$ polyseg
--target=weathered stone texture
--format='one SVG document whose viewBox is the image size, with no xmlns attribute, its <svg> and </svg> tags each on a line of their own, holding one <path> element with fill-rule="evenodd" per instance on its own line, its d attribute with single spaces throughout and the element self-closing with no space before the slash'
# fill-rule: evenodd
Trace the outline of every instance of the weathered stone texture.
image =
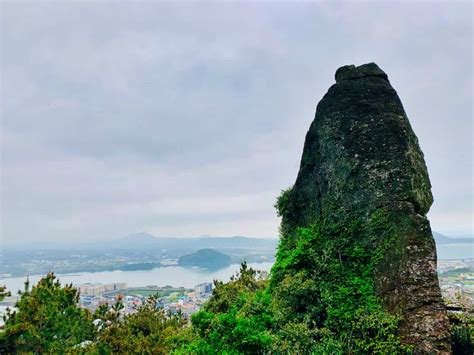
<svg viewBox="0 0 474 355">
<path fill-rule="evenodd" d="M 345 66 L 336 71 L 336 81 L 318 105 L 315 118 L 307 134 L 298 177 L 289 195 L 288 209 L 283 216 L 282 229 L 288 231 L 297 226 L 307 226 L 328 211 L 345 218 L 356 217 L 367 217 L 379 208 L 388 210 L 397 230 L 396 244 L 386 256 L 376 272 L 377 288 L 386 308 L 392 312 L 400 312 L 403 317 L 400 333 L 404 342 L 415 345 L 415 353 L 449 353 L 449 323 L 441 295 L 436 272 L 436 250 L 429 223 L 426 215 L 433 201 L 428 173 L 421 150 L 398 95 L 391 85 L 386 75 L 375 63 L 358 66 Z"/>
</svg>

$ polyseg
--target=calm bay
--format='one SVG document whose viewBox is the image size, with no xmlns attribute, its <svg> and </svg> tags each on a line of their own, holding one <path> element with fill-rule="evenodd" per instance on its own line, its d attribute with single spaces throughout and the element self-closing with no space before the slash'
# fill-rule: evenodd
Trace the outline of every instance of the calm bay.
<svg viewBox="0 0 474 355">
<path fill-rule="evenodd" d="M 215 279 L 223 281 L 228 281 L 232 275 L 236 273 L 240 268 L 240 264 L 231 264 L 230 266 L 217 270 L 208 270 L 196 268 L 186 268 L 178 266 L 172 266 L 157 268 L 151 270 L 129 271 L 118 271 L 92 272 L 57 275 L 62 285 L 67 284 L 80 285 L 86 283 L 100 283 L 105 284 L 109 283 L 126 282 L 128 287 L 149 286 L 149 285 L 193 288 L 197 284 L 205 282 L 211 282 Z M 5 284 L 8 290 L 15 294 L 19 290 L 23 290 L 26 277 L 16 277 L 0 279 L 0 284 Z M 265 261 L 264 263 L 249 263 L 248 265 L 256 270 L 269 271 L 274 263 Z M 30 275 L 29 280 L 31 285 L 36 284 L 43 275 Z"/>
</svg>

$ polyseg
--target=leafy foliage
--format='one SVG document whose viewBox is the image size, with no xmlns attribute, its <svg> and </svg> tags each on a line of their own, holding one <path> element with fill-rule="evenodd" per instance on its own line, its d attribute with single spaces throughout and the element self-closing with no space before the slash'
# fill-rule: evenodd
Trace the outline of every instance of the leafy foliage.
<svg viewBox="0 0 474 355">
<path fill-rule="evenodd" d="M 275 207 L 277 211 L 277 215 L 281 217 L 282 216 L 288 213 L 288 207 L 290 196 L 292 189 L 291 187 L 284 190 L 282 190 L 280 196 L 279 195 L 274 206 Z"/>
<path fill-rule="evenodd" d="M 181 349 L 182 352 L 187 352 L 204 354 L 213 353 L 261 353 L 270 350 L 273 343 L 273 336 L 270 331 L 273 322 L 270 307 L 270 295 L 267 291 L 267 282 L 260 273 L 254 270 L 243 263 L 239 272 L 233 277 L 229 283 L 214 282 L 215 286 L 212 297 L 203 309 L 194 315 L 192 319 L 194 338 L 191 343 Z"/>
<path fill-rule="evenodd" d="M 70 285 L 61 286 L 53 273 L 49 273 L 30 290 L 28 281 L 14 311 L 9 311 L 6 317 L 5 330 L 0 337 L 0 353 L 81 353 L 94 354 L 133 353 L 164 354 L 182 346 L 184 342 L 189 343 L 186 337 L 185 326 L 187 322 L 179 315 L 167 314 L 160 308 L 156 298 L 152 296 L 133 314 L 123 316 L 122 311 L 124 307 L 120 298 L 114 305 L 103 304 L 92 314 L 78 306 L 79 292 Z"/>
<path fill-rule="evenodd" d="M 450 316 L 451 328 L 451 343 L 453 354 L 466 355 L 474 353 L 474 316 L 468 313 L 464 313 L 458 315 L 454 314 Z"/>
<path fill-rule="evenodd" d="M 6 290 L 5 286 L 1 285 L 0 286 L 0 301 L 1 301 L 6 297 L 10 296 L 11 295 L 10 292 L 6 291 Z"/>
<path fill-rule="evenodd" d="M 138 308 L 137 312 L 125 316 L 121 321 L 119 318 L 120 310 L 124 307 L 119 300 L 111 309 L 104 307 L 96 312 L 96 317 L 101 321 L 99 327 L 98 335 L 95 343 L 88 348 L 88 352 L 111 353 L 134 353 L 139 349 L 140 353 L 155 354 L 167 354 L 180 343 L 180 332 L 186 323 L 179 313 L 175 315 L 165 313 L 154 296 L 150 296 L 143 305 Z"/>
<path fill-rule="evenodd" d="M 397 334 L 399 318 L 386 312 L 376 294 L 374 273 L 397 234 L 383 209 L 365 219 L 343 220 L 326 217 L 309 227 L 296 229 L 290 235 L 287 230 L 282 236 L 270 280 L 266 276 L 243 263 L 239 272 L 227 283 L 216 281 L 212 297 L 200 311 L 193 315 L 190 325 L 180 314 L 165 313 L 153 295 L 133 314 L 123 315 L 123 305 L 120 299 L 113 305 L 101 305 L 93 315 L 77 306 L 79 294 L 70 284 L 62 287 L 51 272 L 30 291 L 27 283 L 16 306 L 18 311 L 9 313 L 1 340 L 1 353 L 24 353 L 29 352 L 110 354 L 114 353 L 175 354 L 305 353 L 324 354 L 386 354 L 411 352 L 409 348 L 401 344 Z M 472 318 L 460 318 L 453 326 L 452 340 L 455 353 L 463 354 L 472 353 Z"/>
<path fill-rule="evenodd" d="M 62 353 L 82 342 L 93 339 L 95 335 L 95 329 L 92 322 L 91 314 L 86 310 L 77 307 L 79 294 L 71 285 L 61 286 L 53 273 L 49 273 L 30 290 L 28 281 L 19 301 L 16 304 L 17 311 L 9 311 L 6 316 L 5 329 L 1 337 L 1 353 L 11 353 L 25 352 L 42 353 Z"/>
<path fill-rule="evenodd" d="M 449 314 L 451 329 L 451 345 L 453 354 L 466 355 L 474 354 L 474 308 L 470 300 L 464 295 L 458 292 L 453 299 L 446 299 L 447 303 L 460 307 L 461 311 L 462 312 Z"/>
<path fill-rule="evenodd" d="M 380 301 L 375 292 L 374 272 L 384 253 L 385 248 L 389 247 L 394 234 L 387 217 L 382 210 L 373 214 L 366 224 L 361 220 L 334 222 L 330 218 L 322 219 L 316 224 L 308 228 L 299 228 L 291 239 L 291 248 L 287 244 L 290 236 L 283 236 L 278 250 L 277 261 L 272 270 L 270 288 L 273 296 L 272 303 L 276 327 L 282 329 L 280 333 L 283 343 L 288 342 L 288 347 L 295 347 L 317 353 L 337 352 L 362 353 L 393 353 L 402 350 L 400 342 L 396 335 L 399 318 L 385 312 Z M 303 332 L 307 334 L 303 340 L 293 335 L 295 327 L 304 328 Z"/>
</svg>

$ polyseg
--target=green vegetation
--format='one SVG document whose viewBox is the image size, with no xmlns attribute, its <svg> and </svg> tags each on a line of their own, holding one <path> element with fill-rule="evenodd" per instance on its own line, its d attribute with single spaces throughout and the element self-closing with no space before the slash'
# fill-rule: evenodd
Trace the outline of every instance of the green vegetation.
<svg viewBox="0 0 474 355">
<path fill-rule="evenodd" d="M 451 331 L 451 342 L 452 350 L 454 354 L 470 355 L 474 353 L 474 315 L 465 312 L 460 314 L 454 314 L 450 315 Z"/>
<path fill-rule="evenodd" d="M 373 284 L 363 276 L 338 271 L 340 284 L 331 286 L 324 282 L 319 287 L 317 282 L 307 281 L 299 271 L 293 279 L 284 275 L 283 289 L 288 290 L 287 294 L 261 273 L 250 268 L 244 262 L 239 272 L 228 283 L 216 282 L 212 297 L 204 307 L 192 317 L 191 326 L 178 314 L 167 314 L 159 307 L 156 297 L 152 296 L 134 314 L 122 316 L 120 312 L 123 306 L 119 300 L 113 307 L 102 305 L 93 315 L 76 306 L 77 291 L 68 285 L 61 287 L 52 273 L 48 275 L 31 290 L 23 292 L 17 306 L 19 311 L 10 314 L 4 334 L 0 334 L 0 353 L 66 353 L 101 354 L 124 353 L 161 354 L 200 354 L 279 353 L 283 352 L 325 354 L 359 353 L 366 354 L 410 353 L 410 349 L 401 346 L 396 336 L 398 318 L 386 314 L 372 293 Z M 456 354 L 470 354 L 472 350 L 472 318 L 461 316 L 453 325 L 453 348 Z M 300 231 L 302 237 L 298 244 L 303 246 L 318 235 L 314 229 L 304 229 Z M 288 271 L 303 254 L 300 249 L 295 249 L 294 259 L 280 271 Z M 352 257 L 368 257 L 359 250 Z M 323 290 L 329 290 L 333 295 L 326 294 Z"/>
<path fill-rule="evenodd" d="M 174 315 L 165 313 L 159 306 L 156 297 L 150 296 L 147 300 L 145 304 L 138 308 L 137 312 L 126 316 L 121 321 L 119 318 L 119 312 L 123 304 L 119 302 L 111 310 L 106 306 L 96 312 L 96 316 L 100 320 L 96 340 L 89 344 L 84 348 L 84 352 L 89 354 L 134 353 L 139 352 L 143 354 L 167 354 L 172 350 L 179 347 L 185 337 L 180 334 L 184 329 L 186 322 L 179 314 Z"/>
<path fill-rule="evenodd" d="M 282 351 L 325 354 L 334 353 L 405 353 L 411 349 L 401 345 L 397 333 L 399 318 L 384 311 L 379 299 L 375 294 L 374 271 L 394 233 L 385 214 L 382 210 L 374 214 L 368 223 L 354 221 L 349 225 L 324 221 L 309 228 L 298 228 L 296 234 L 281 240 L 276 262 L 269 281 L 259 278 L 258 273 L 243 264 L 240 273 L 227 284 L 217 283 L 212 297 L 206 306 L 191 319 L 196 338 L 184 349 L 197 353 L 219 352 L 236 353 L 262 353 L 270 351 Z"/>
<path fill-rule="evenodd" d="M 374 274 L 377 266 L 396 234 L 385 212 L 381 210 L 373 214 L 365 224 L 361 219 L 347 223 L 336 223 L 327 218 L 308 228 L 297 228 L 294 235 L 282 236 L 275 264 L 269 281 L 259 278 L 258 273 L 243 264 L 240 273 L 227 284 L 217 283 L 212 297 L 206 306 L 192 318 L 195 339 L 184 349 L 198 353 L 217 352 L 240 353 L 259 353 L 275 351 L 307 352 L 324 354 L 331 353 L 409 353 L 409 348 L 402 346 L 397 335 L 399 317 L 386 313 L 375 291 Z M 276 204 L 281 208 L 285 208 L 285 192 Z"/>
<path fill-rule="evenodd" d="M 271 299 L 267 289 L 268 281 L 262 278 L 260 273 L 250 268 L 244 263 L 241 267 L 240 272 L 228 283 L 216 282 L 212 297 L 208 302 L 205 307 L 192 317 L 192 341 L 181 349 L 180 352 L 187 353 L 209 354 L 220 353 L 261 353 L 271 350 L 275 343 L 275 336 L 272 332 L 273 316 L 271 310 Z"/>
<path fill-rule="evenodd" d="M 76 289 L 69 285 L 61 287 L 54 274 L 50 273 L 42 279 L 30 291 L 28 282 L 25 283 L 25 289 L 16 305 L 17 311 L 8 311 L 4 331 L 1 335 L 0 342 L 0 353 L 61 353 L 71 349 L 83 341 L 94 339 L 95 331 L 90 312 L 77 306 L 79 295 Z"/>
<path fill-rule="evenodd" d="M 76 353 L 99 354 L 123 353 L 166 354 L 207 354 L 302 353 L 325 354 L 403 354 L 411 352 L 411 348 L 402 344 L 397 334 L 401 317 L 387 313 L 375 291 L 375 275 L 382 259 L 392 250 L 397 234 L 387 212 L 381 209 L 368 217 L 348 220 L 323 216 L 310 227 L 300 228 L 292 226 L 282 233 L 276 261 L 269 279 L 264 274 L 254 270 L 243 263 L 239 272 L 227 283 L 216 281 L 212 296 L 203 308 L 192 316 L 191 325 L 179 314 L 166 314 L 159 306 L 156 295 L 151 295 L 136 313 L 123 316 L 120 312 L 123 306 L 120 300 L 112 307 L 103 305 L 93 314 L 77 306 L 78 292 L 71 285 L 61 286 L 53 274 L 48 274 L 30 292 L 28 283 L 16 306 L 18 310 L 8 314 L 4 333 L 0 335 L 0 353 Z M 472 317 L 456 316 L 452 324 L 452 345 L 455 353 L 464 354 L 472 353 L 473 325 Z M 276 203 L 281 212 L 284 208 L 286 191 Z"/>
<path fill-rule="evenodd" d="M 134 314 L 122 316 L 120 312 L 123 306 L 120 300 L 113 306 L 103 305 L 93 314 L 77 306 L 79 294 L 71 285 L 61 286 L 54 274 L 50 273 L 29 291 L 28 282 L 16 305 L 17 311 L 9 311 L 5 324 L 5 331 L 0 334 L 0 353 L 78 353 L 91 354 L 136 353 L 156 354 L 168 353 L 173 349 L 179 348 L 186 337 L 181 335 L 187 322 L 179 314 L 175 315 L 167 314 L 158 307 L 157 299 L 152 296 Z"/>
<path fill-rule="evenodd" d="M 10 292 L 6 291 L 6 290 L 5 286 L 1 285 L 0 286 L 0 301 L 1 301 L 6 297 L 10 296 Z"/>
<path fill-rule="evenodd" d="M 457 311 L 449 314 L 449 316 L 451 327 L 451 343 L 453 354 L 470 355 L 474 353 L 474 310 L 473 305 L 470 300 L 466 295 L 459 292 L 455 295 L 453 299 L 449 298 L 445 299 L 445 303 L 458 308 L 461 312 Z"/>
<path fill-rule="evenodd" d="M 375 271 L 386 249 L 390 247 L 395 234 L 385 212 L 381 210 L 373 214 L 367 224 L 360 220 L 354 220 L 349 223 L 334 222 L 327 218 L 308 228 L 298 228 L 294 236 L 282 238 L 277 255 L 277 261 L 273 267 L 270 287 L 273 297 L 276 324 L 279 328 L 290 331 L 282 337 L 290 343 L 292 348 L 319 353 L 335 352 L 374 353 L 393 353 L 404 351 L 396 334 L 398 327 L 399 318 L 386 312 L 375 292 Z M 307 335 L 303 342 L 295 335 L 294 329 L 303 329 Z"/>
</svg>

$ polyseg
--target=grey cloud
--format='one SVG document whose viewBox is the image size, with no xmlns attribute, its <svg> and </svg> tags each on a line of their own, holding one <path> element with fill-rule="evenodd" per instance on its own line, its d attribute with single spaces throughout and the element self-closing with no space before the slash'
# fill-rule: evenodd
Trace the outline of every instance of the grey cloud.
<svg viewBox="0 0 474 355">
<path fill-rule="evenodd" d="M 341 65 L 376 61 L 386 72 L 399 93 L 426 157 L 436 199 L 430 215 L 434 229 L 450 234 L 472 234 L 472 5 L 465 1 L 446 4 L 437 2 L 354 3 L 169 3 L 131 2 L 2 2 L 2 235 L 5 240 L 70 239 L 114 236 L 140 230 L 169 235 L 229 234 L 276 235 L 279 221 L 271 207 L 280 190 L 294 183 L 305 135 L 316 105 L 333 81 L 334 71 Z"/>
</svg>

